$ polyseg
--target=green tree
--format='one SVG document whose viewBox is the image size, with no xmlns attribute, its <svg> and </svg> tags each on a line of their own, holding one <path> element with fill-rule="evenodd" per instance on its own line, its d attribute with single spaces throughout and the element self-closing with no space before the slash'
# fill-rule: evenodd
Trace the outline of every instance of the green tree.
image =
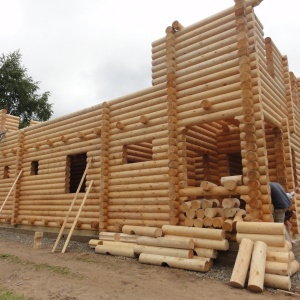
<svg viewBox="0 0 300 300">
<path fill-rule="evenodd" d="M 43 121 L 47 121 L 53 113 L 52 106 L 48 101 L 50 95 L 50 91 L 44 92 L 42 95 L 38 94 L 39 86 L 38 87 L 39 82 L 35 82 L 27 73 L 27 69 L 21 65 L 21 60 L 22 56 L 19 50 L 7 55 L 2 54 L 0 58 L 0 108 L 5 108 L 8 114 L 20 117 L 20 129 L 29 125 L 30 120 Z"/>
</svg>

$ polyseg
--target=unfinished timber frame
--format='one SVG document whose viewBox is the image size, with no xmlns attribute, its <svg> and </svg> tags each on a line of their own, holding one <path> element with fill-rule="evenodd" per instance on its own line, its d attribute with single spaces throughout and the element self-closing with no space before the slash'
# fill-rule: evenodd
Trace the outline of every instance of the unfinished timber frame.
<svg viewBox="0 0 300 300">
<path fill-rule="evenodd" d="M 137 225 L 159 227 L 166 225 L 185 225 L 185 217 L 180 204 L 195 199 L 218 200 L 221 205 L 223 199 L 234 198 L 240 199 L 247 214 L 244 220 L 273 222 L 269 181 L 279 182 L 288 192 L 297 186 L 300 176 L 300 118 L 299 79 L 289 69 L 287 56 L 283 56 L 270 38 L 264 38 L 263 27 L 254 12 L 254 7 L 262 1 L 256 0 L 236 0 L 231 7 L 197 23 L 184 27 L 177 21 L 167 28 L 165 36 L 152 43 L 152 87 L 49 121 L 18 130 L 19 118 L 7 114 L 3 108 L 0 115 L 1 131 L 8 130 L 0 143 L 0 204 L 9 196 L 0 213 L 0 224 L 32 228 L 39 226 L 58 231 L 62 225 L 86 168 L 87 162 L 91 160 L 74 205 L 75 211 L 70 213 L 66 228 L 70 228 L 76 220 L 76 230 L 89 234 L 101 231 L 119 231 L 123 225 Z M 292 221 L 294 234 L 300 231 L 300 193 L 293 196 L 293 207 L 297 216 Z M 236 185 L 220 183 L 221 178 L 242 175 L 243 181 Z M 92 186 L 78 220 L 76 214 L 92 181 Z M 22 170 L 20 178 L 15 180 Z"/>
</svg>

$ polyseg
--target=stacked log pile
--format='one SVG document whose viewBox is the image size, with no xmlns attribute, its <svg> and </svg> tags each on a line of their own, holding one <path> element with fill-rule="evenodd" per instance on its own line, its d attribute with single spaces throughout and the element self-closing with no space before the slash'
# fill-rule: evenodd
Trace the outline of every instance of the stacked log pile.
<svg viewBox="0 0 300 300">
<path fill-rule="evenodd" d="M 236 227 L 237 233 L 237 241 L 240 245 L 236 261 L 230 282 L 232 286 L 242 288 L 245 286 L 246 276 L 250 266 L 250 273 L 248 281 L 248 288 L 256 292 L 262 292 L 264 286 L 286 290 L 290 290 L 291 286 L 290 277 L 294 275 L 299 269 L 299 264 L 295 258 L 294 253 L 291 251 L 292 247 L 285 237 L 285 226 L 281 223 L 244 222 L 238 222 Z"/>
<path fill-rule="evenodd" d="M 197 199 L 188 201 L 181 204 L 180 208 L 184 215 L 184 225 L 190 227 L 196 227 L 200 228 L 204 227 L 209 228 L 222 228 L 226 231 L 231 232 L 234 230 L 236 222 L 241 221 L 246 214 L 246 210 L 239 208 L 240 202 L 238 198 L 223 198 L 221 206 L 218 199 Z"/>
<path fill-rule="evenodd" d="M 203 272 L 207 272 L 213 265 L 213 261 L 217 256 L 217 250 L 224 251 L 228 250 L 229 246 L 228 242 L 225 238 L 225 234 L 223 230 L 198 228 L 189 228 L 182 226 L 165 225 L 161 228 L 126 225 L 122 227 L 122 233 L 113 233 L 101 232 L 99 236 L 99 240 L 93 239 L 89 241 L 90 247 L 95 248 L 95 253 L 116 255 L 130 257 L 138 257 L 140 263 L 144 263 L 158 265 L 167 265 L 171 267 Z"/>
</svg>

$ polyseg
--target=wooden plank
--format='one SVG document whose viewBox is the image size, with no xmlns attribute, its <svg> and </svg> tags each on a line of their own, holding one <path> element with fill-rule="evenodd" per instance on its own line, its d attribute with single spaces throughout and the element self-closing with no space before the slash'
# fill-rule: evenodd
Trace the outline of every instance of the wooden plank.
<svg viewBox="0 0 300 300">
<path fill-rule="evenodd" d="M 93 183 L 93 180 L 91 180 L 87 190 L 85 194 L 85 196 L 77 213 L 76 218 L 75 218 L 69 233 L 66 241 L 61 253 L 65 253 L 65 251 L 68 245 L 73 232 L 79 217 L 86 200 Z"/>
<path fill-rule="evenodd" d="M 0 209 L 0 214 L 2 210 L 8 199 L 10 195 L 18 180 L 22 173 L 22 171 L 21 169 L 13 184 L 10 190 L 3 203 Z"/>
</svg>

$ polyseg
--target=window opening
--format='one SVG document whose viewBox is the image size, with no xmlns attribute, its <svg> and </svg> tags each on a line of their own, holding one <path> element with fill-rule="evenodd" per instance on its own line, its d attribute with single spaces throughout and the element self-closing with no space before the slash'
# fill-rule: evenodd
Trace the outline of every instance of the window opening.
<svg viewBox="0 0 300 300">
<path fill-rule="evenodd" d="M 230 153 L 226 154 L 228 155 L 229 175 L 230 176 L 241 175 L 242 173 L 243 166 L 242 165 L 242 157 L 240 152 L 236 152 L 238 153 Z"/>
<path fill-rule="evenodd" d="M 67 166 L 69 167 L 67 173 L 67 179 L 68 185 L 67 192 L 72 193 L 76 193 L 77 190 L 83 175 L 86 168 L 87 154 L 85 153 L 81 153 L 83 154 L 72 155 L 68 155 L 67 158 Z M 79 192 L 81 193 L 85 192 L 86 178 L 87 177 L 85 177 Z"/>
<path fill-rule="evenodd" d="M 39 161 L 32 161 L 31 164 L 31 173 L 29 174 L 34 175 L 38 175 L 39 167 Z"/>
<path fill-rule="evenodd" d="M 4 172 L 3 179 L 9 178 L 9 166 L 5 166 L 4 168 Z"/>
</svg>

